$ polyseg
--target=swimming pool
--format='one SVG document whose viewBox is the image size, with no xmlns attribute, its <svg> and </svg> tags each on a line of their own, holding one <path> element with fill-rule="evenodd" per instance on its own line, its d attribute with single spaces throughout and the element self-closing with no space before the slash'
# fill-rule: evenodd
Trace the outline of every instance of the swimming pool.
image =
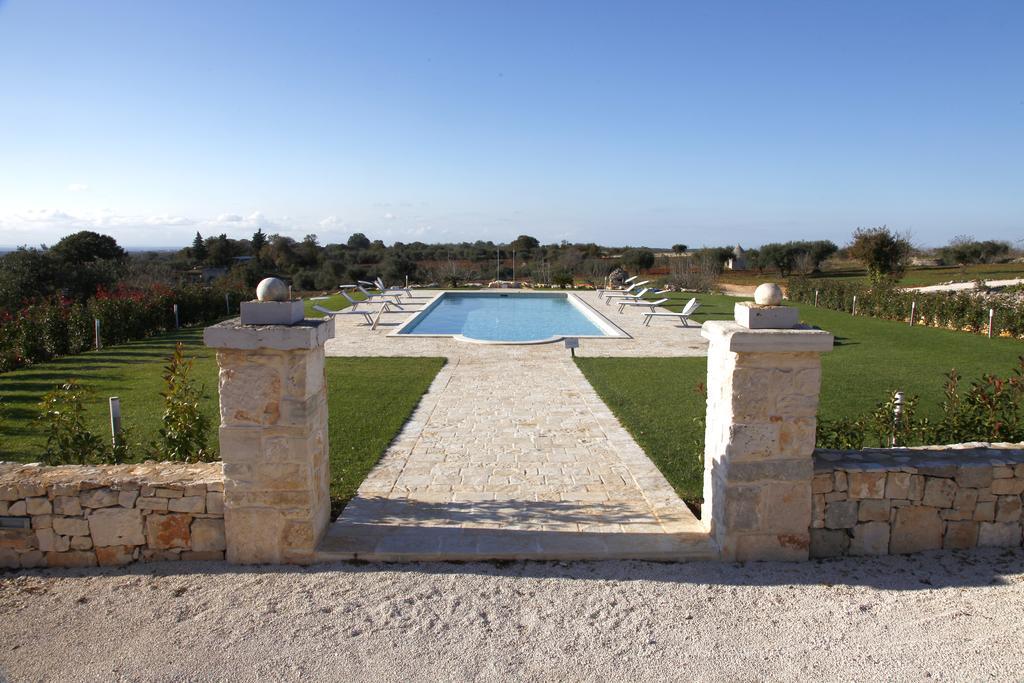
<svg viewBox="0 0 1024 683">
<path fill-rule="evenodd" d="M 399 327 L 394 334 L 401 336 L 450 336 L 469 341 L 492 343 L 538 343 L 554 341 L 567 337 L 603 338 L 628 336 L 572 293 L 500 292 L 481 292 L 442 292 L 423 309 Z"/>
</svg>

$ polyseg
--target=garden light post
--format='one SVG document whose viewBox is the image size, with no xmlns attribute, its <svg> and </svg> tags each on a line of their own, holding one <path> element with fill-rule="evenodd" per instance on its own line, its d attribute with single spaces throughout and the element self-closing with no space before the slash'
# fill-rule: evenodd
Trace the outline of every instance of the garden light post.
<svg viewBox="0 0 1024 683">
<path fill-rule="evenodd" d="M 120 445 L 121 441 L 122 424 L 121 419 L 121 409 L 119 397 L 114 396 L 109 398 L 109 404 L 110 420 L 112 436 L 112 445 L 116 448 Z"/>
</svg>

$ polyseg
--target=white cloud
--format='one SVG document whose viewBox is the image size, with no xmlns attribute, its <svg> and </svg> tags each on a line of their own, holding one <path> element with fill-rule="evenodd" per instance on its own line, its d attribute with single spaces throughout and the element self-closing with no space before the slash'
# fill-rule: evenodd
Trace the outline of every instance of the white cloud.
<svg viewBox="0 0 1024 683">
<path fill-rule="evenodd" d="M 43 209 L 29 209 L 15 216 L 16 219 L 31 223 L 65 223 L 75 221 L 75 217 L 59 209 L 45 208 Z"/>
<path fill-rule="evenodd" d="M 336 216 L 332 215 L 326 217 L 319 222 L 319 226 L 326 228 L 341 226 L 344 222 Z"/>
<path fill-rule="evenodd" d="M 179 226 L 192 225 L 195 221 L 185 217 L 162 214 L 160 215 L 152 216 L 146 219 L 145 224 L 157 226 Z"/>
<path fill-rule="evenodd" d="M 240 222 L 244 219 L 241 215 L 235 214 L 221 214 L 216 218 L 214 222 L 219 223 L 229 223 Z"/>
<path fill-rule="evenodd" d="M 382 215 L 385 220 L 393 220 L 397 219 L 397 215 L 396 215 L 392 213 L 388 212 Z"/>
<path fill-rule="evenodd" d="M 67 189 L 72 192 L 83 192 L 89 190 L 89 185 L 82 183 L 70 183 Z"/>
</svg>

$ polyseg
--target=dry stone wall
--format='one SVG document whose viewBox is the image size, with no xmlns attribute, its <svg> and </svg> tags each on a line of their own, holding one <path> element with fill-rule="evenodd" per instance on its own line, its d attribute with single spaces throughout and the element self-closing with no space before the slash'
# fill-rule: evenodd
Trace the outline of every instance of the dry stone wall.
<svg viewBox="0 0 1024 683">
<path fill-rule="evenodd" d="M 136 465 L 51 467 L 0 462 L 0 568 L 113 566 L 140 560 L 223 560 L 225 551 L 224 510 L 224 482 L 221 463 L 188 464 L 176 463 L 149 463 Z"/>
<path fill-rule="evenodd" d="M 1024 444 L 972 444 L 914 449 L 871 449 L 860 451 L 816 451 L 812 487 L 811 557 L 899 554 L 941 549 L 965 549 L 980 546 L 1022 546 L 1022 495 L 1024 491 Z"/>
</svg>

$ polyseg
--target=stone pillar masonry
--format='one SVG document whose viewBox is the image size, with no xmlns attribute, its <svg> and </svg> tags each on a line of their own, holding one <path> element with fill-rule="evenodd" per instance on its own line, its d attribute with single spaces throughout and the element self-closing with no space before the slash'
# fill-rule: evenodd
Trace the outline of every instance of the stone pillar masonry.
<svg viewBox="0 0 1024 683">
<path fill-rule="evenodd" d="M 725 561 L 773 560 L 806 560 L 809 555 L 809 529 L 811 522 L 813 463 L 821 373 L 820 353 L 832 350 L 834 336 L 826 331 L 797 326 L 797 309 L 779 306 L 782 293 L 773 285 L 776 296 L 754 298 L 766 305 L 736 304 L 736 321 L 707 321 L 702 328 L 702 336 L 709 340 L 703 521 Z"/>
<path fill-rule="evenodd" d="M 221 424 L 219 433 L 224 472 L 226 559 L 234 563 L 310 563 L 330 517 L 327 409 L 323 343 L 334 335 L 334 320 L 306 320 L 284 325 L 244 325 L 236 318 L 205 329 L 204 342 L 217 350 Z"/>
</svg>

